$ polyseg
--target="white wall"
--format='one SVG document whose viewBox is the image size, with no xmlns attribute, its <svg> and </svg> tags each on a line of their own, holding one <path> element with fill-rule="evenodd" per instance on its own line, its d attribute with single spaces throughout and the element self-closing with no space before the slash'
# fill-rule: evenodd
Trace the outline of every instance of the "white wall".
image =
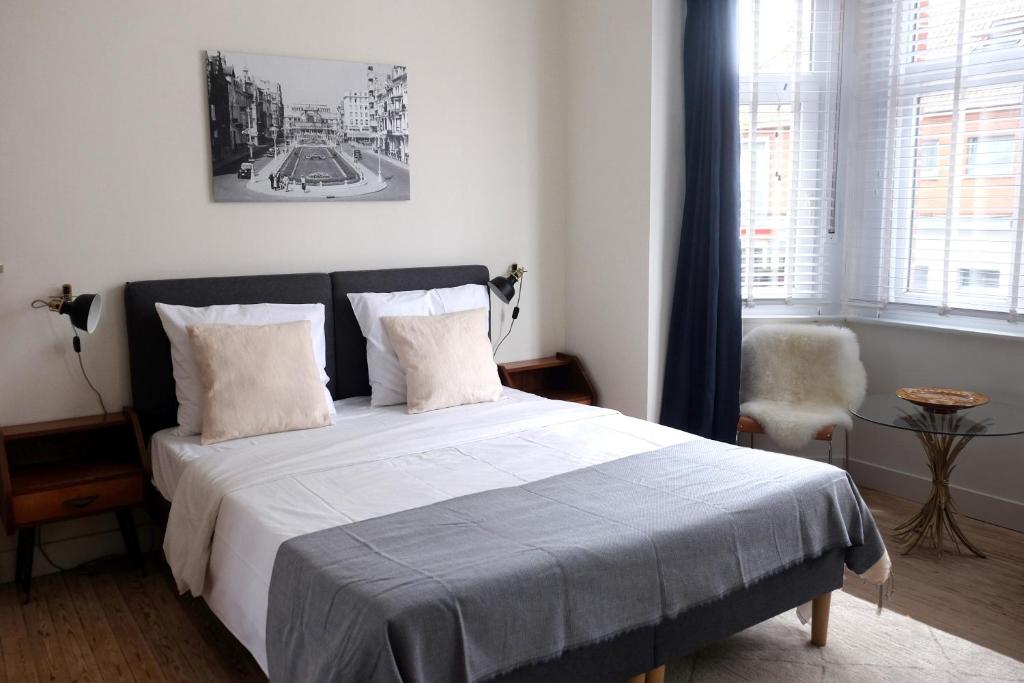
<svg viewBox="0 0 1024 683">
<path fill-rule="evenodd" d="M 134 279 L 478 263 L 499 271 L 515 260 L 530 268 L 520 318 L 500 357 L 528 358 L 562 349 L 565 338 L 565 147 L 564 6 L 546 1 L 410 0 L 310 0 L 294 6 L 266 0 L 146 2 L 5 0 L 0 6 L 0 82 L 4 164 L 0 164 L 0 282 L 0 425 L 97 412 L 74 363 L 67 320 L 29 307 L 30 300 L 56 293 L 62 281 L 105 296 L 101 329 L 84 341 L 86 363 L 110 407 L 130 402 L 121 284 Z M 412 201 L 314 204 L 215 204 L 211 199 L 203 50 L 208 48 L 407 64 L 410 76 Z M 642 137 L 627 152 L 646 159 L 646 125 L 632 125 Z M 646 181 L 633 180 L 631 193 L 646 196 Z M 624 77 L 631 63 L 606 60 Z"/>
<path fill-rule="evenodd" d="M 651 153 L 649 268 L 647 419 L 655 421 L 659 420 L 668 332 L 685 196 L 685 169 L 683 67 L 683 37 L 686 11 L 685 0 L 652 0 L 651 129 Z"/>
<path fill-rule="evenodd" d="M 664 359 L 684 197 L 682 50 L 686 0 L 647 0 L 637 3 L 578 0 L 570 2 L 567 24 L 569 88 L 568 92 L 567 315 L 566 346 L 584 358 L 599 390 L 601 403 L 633 416 L 657 420 L 660 409 Z"/>
<path fill-rule="evenodd" d="M 569 248 L 566 254 L 566 347 L 582 356 L 597 386 L 601 404 L 641 418 L 647 415 L 649 296 L 651 165 L 651 43 L 652 21 L 650 0 L 623 2 L 616 0 L 567 0 L 567 157 L 568 173 L 566 225 Z"/>
</svg>

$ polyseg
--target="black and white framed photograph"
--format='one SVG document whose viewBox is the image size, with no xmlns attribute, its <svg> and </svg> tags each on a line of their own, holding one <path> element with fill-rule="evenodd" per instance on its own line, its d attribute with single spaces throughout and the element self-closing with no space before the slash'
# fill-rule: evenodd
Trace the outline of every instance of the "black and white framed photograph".
<svg viewBox="0 0 1024 683">
<path fill-rule="evenodd" d="M 296 58 L 211 50 L 206 52 L 209 127 L 214 197 L 215 202 L 405 200 L 410 198 L 408 103 L 408 76 L 406 66 L 334 60 Z"/>
</svg>

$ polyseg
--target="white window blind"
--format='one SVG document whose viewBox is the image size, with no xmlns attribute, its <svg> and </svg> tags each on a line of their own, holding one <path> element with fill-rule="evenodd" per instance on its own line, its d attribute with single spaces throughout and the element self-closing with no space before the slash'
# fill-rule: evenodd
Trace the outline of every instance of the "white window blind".
<svg viewBox="0 0 1024 683">
<path fill-rule="evenodd" d="M 855 49 L 858 78 L 856 93 L 857 146 L 851 157 L 855 186 L 847 216 L 848 302 L 877 311 L 910 309 L 1016 318 L 1024 289 L 1021 270 L 1024 233 L 1024 153 L 1024 0 L 863 0 L 858 4 Z"/>
<path fill-rule="evenodd" d="M 748 306 L 757 302 L 818 303 L 835 299 L 834 209 L 840 49 L 842 32 L 842 0 L 740 0 L 738 11 L 740 86 L 742 292 Z"/>
</svg>

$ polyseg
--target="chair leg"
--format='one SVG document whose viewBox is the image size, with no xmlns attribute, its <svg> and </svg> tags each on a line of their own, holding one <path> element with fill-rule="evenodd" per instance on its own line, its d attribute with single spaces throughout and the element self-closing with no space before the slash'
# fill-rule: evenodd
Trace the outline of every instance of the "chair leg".
<svg viewBox="0 0 1024 683">
<path fill-rule="evenodd" d="M 850 454 L 849 445 L 849 429 L 844 428 L 844 468 L 848 473 L 850 468 L 849 465 Z"/>
<path fill-rule="evenodd" d="M 752 431 L 750 434 L 750 446 L 748 446 L 752 449 L 754 449 L 754 439 L 755 435 Z"/>
<path fill-rule="evenodd" d="M 828 452 L 827 454 L 828 462 L 831 466 L 833 463 L 833 443 L 831 438 L 828 441 Z"/>
</svg>

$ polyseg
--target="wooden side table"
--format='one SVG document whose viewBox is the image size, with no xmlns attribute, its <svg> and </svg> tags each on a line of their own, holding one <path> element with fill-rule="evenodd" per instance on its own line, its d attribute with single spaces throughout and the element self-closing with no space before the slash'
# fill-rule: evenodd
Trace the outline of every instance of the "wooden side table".
<svg viewBox="0 0 1024 683">
<path fill-rule="evenodd" d="M 3 524 L 8 535 L 17 531 L 16 581 L 26 603 L 30 595 L 32 568 L 37 529 L 41 524 L 112 511 L 116 514 L 125 545 L 137 568 L 142 569 L 142 558 L 130 508 L 144 503 L 144 444 L 137 417 L 132 409 L 126 407 L 122 412 L 0 428 L 0 490 Z"/>
<path fill-rule="evenodd" d="M 556 356 L 498 364 L 500 380 L 506 386 L 552 399 L 574 402 L 590 405 L 597 405 L 597 392 L 577 356 L 557 352 Z"/>
</svg>

